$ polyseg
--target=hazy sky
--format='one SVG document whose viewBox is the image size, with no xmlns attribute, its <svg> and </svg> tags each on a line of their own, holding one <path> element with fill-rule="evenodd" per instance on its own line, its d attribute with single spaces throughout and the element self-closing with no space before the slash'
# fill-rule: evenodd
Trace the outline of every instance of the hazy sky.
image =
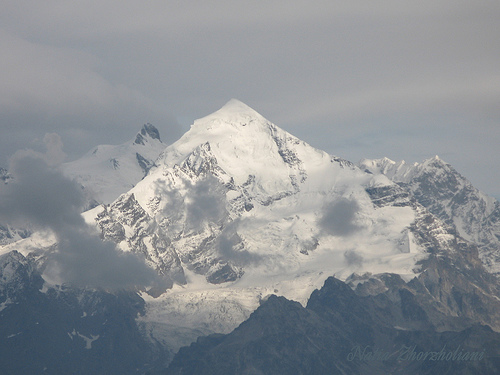
<svg viewBox="0 0 500 375">
<path fill-rule="evenodd" d="M 438 154 L 485 192 L 500 197 L 500 12 L 500 1 L 423 0 L 335 1 L 140 1 L 17 1 L 3 0 L 0 15 L 0 166 L 7 167 L 7 158 L 20 148 L 42 148 L 45 133 L 59 133 L 69 160 L 77 158 L 97 144 L 118 144 L 133 138 L 144 122 L 150 122 L 158 127 L 165 142 L 175 141 L 195 119 L 215 111 L 232 98 L 239 98 L 277 125 L 317 147 L 355 162 L 364 157 L 375 158 L 386 156 L 394 160 L 419 161 Z"/>
</svg>

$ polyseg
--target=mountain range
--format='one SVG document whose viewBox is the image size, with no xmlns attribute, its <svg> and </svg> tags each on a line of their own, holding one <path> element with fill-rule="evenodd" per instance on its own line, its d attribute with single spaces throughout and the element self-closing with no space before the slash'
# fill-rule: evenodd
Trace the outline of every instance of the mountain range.
<svg viewBox="0 0 500 375">
<path fill-rule="evenodd" d="M 118 292 L 56 284 L 48 277 L 46 252 L 60 252 L 56 238 L 41 232 L 16 237 L 9 226 L 3 225 L 4 246 L 0 249 L 3 271 L 0 304 L 1 346 L 18 339 L 18 345 L 60 348 L 72 339 L 75 355 L 67 360 L 67 366 L 106 355 L 110 362 L 98 362 L 88 373 L 137 373 L 164 371 L 173 358 L 167 373 L 371 373 L 399 373 L 432 373 L 437 370 L 491 373 L 499 372 L 500 286 L 497 276 L 500 270 L 500 203 L 474 188 L 463 176 L 437 157 L 413 165 L 382 159 L 353 163 L 315 148 L 284 131 L 241 102 L 233 99 L 215 113 L 195 121 L 190 130 L 169 147 L 162 144 L 157 128 L 147 123 L 133 140 L 120 146 L 98 146 L 78 160 L 61 166 L 60 172 L 80 185 L 85 197 L 84 220 L 106 241 L 113 242 L 120 251 L 139 255 L 162 279 L 161 286 Z M 421 351 L 437 351 L 448 342 L 468 352 L 484 352 L 485 360 L 449 363 L 422 361 L 376 361 L 375 368 L 364 360 L 348 361 L 349 354 L 355 346 L 393 352 L 404 345 L 414 344 Z M 124 312 L 108 315 L 110 323 L 126 327 L 124 345 L 112 346 L 118 332 L 103 330 L 98 311 L 95 325 L 81 326 L 90 311 L 115 308 Z M 32 322 L 45 313 L 29 305 L 34 301 L 43 308 L 65 315 L 54 334 L 33 334 Z M 37 368 L 54 368 L 63 352 L 48 354 L 35 347 L 42 357 L 30 362 Z M 17 374 L 24 368 L 5 357 L 2 361 Z M 31 319 L 19 319 L 18 308 L 33 312 Z M 128 350 L 135 350 L 136 356 L 118 365 Z M 2 171 L 4 185 L 17 177 Z M 18 332 L 10 332 L 13 323 Z"/>
<path fill-rule="evenodd" d="M 407 164 L 403 161 L 395 162 L 387 158 L 375 160 L 364 159 L 358 164 L 362 169 L 375 173 L 383 174 L 402 187 L 433 214 L 455 230 L 457 234 L 479 246 L 479 256 L 489 271 L 498 275 L 500 271 L 500 261 L 498 249 L 500 248 L 500 202 L 476 189 L 471 183 L 451 166 L 436 156 L 421 163 Z"/>
</svg>

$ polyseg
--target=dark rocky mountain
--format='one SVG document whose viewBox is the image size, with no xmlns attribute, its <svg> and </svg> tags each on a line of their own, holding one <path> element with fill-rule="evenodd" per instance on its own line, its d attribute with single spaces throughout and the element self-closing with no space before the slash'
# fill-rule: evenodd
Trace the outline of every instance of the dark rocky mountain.
<svg viewBox="0 0 500 375">
<path fill-rule="evenodd" d="M 37 263 L 34 257 L 26 257 L 15 251 L 0 256 L 0 369 L 2 374 L 138 374 L 143 373 L 158 361 L 166 360 L 170 356 L 162 348 L 147 341 L 140 332 L 135 321 L 137 315 L 143 313 L 144 302 L 136 293 L 126 292 L 109 293 L 101 290 L 89 290 L 66 287 L 51 288 L 46 286 L 37 268 Z"/>
<path fill-rule="evenodd" d="M 378 276 L 390 284 L 395 284 L 387 292 L 374 296 L 361 296 L 341 281 L 332 277 L 327 280 L 322 288 L 313 293 L 306 308 L 283 297 L 271 296 L 243 323 L 229 335 L 213 335 L 201 338 L 190 346 L 180 350 L 165 373 L 170 374 L 387 374 L 497 374 L 500 370 L 500 333 L 493 331 L 490 327 L 470 322 L 457 324 L 464 329 L 440 331 L 433 328 L 434 323 L 425 310 L 429 307 L 418 303 L 418 293 L 408 290 L 397 275 L 386 274 Z M 450 316 L 441 316 L 441 326 L 457 325 Z M 396 315 L 400 316 L 398 320 L 392 319 Z"/>
</svg>

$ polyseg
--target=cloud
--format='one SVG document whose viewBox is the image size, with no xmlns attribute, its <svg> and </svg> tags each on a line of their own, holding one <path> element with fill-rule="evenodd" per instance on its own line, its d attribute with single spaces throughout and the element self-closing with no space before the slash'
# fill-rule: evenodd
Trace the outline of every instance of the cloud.
<svg viewBox="0 0 500 375">
<path fill-rule="evenodd" d="M 162 181 L 163 182 L 155 181 L 155 187 L 156 195 L 161 196 L 164 202 L 161 208 L 163 214 L 171 220 L 173 226 L 181 222 L 185 222 L 188 229 L 196 231 L 202 229 L 203 225 L 209 223 L 216 224 L 220 224 L 226 220 L 228 214 L 226 209 L 225 192 L 225 188 L 219 180 L 211 175 L 207 175 L 206 177 L 195 182 L 194 183 L 188 180 L 183 180 L 184 187 L 173 188 Z"/>
<path fill-rule="evenodd" d="M 261 263 L 268 259 L 269 261 L 269 257 L 250 252 L 244 248 L 244 242 L 238 234 L 237 229 L 239 222 L 239 218 L 226 226 L 221 234 L 217 237 L 216 244 L 219 255 L 225 260 L 235 263 L 239 266 L 252 265 L 256 265 Z"/>
<path fill-rule="evenodd" d="M 2 129 L 0 140 L 0 164 L 5 165 L 7 158 L 20 148 L 33 147 L 30 143 L 35 138 L 41 138 L 43 134 L 57 132 L 64 140 L 71 158 L 74 159 L 98 144 L 121 143 L 133 137 L 143 123 L 150 122 L 161 128 L 166 140 L 173 141 L 180 133 L 179 125 L 163 104 L 153 100 L 144 92 L 122 81 L 115 81 L 101 71 L 102 61 L 93 51 L 48 43 L 37 38 L 29 38 L 11 33 L 0 27 L 0 53 L 5 57 L 0 60 L 0 69 L 3 73 L 0 77 L 0 125 Z"/>
<path fill-rule="evenodd" d="M 99 58 L 92 54 L 81 50 L 60 47 L 31 41 L 8 33 L 0 28 L 0 51 L 10 51 L 0 63 L 0 68 L 5 72 L 0 79 L 0 107 L 1 111 L 18 110 L 40 111 L 46 114 L 64 113 L 74 115 L 81 115 L 88 111 L 97 111 L 102 112 L 104 108 L 117 105 L 119 101 L 130 105 L 134 104 L 147 105 L 152 103 L 144 95 L 123 85 L 115 84 L 98 72 Z"/>
<path fill-rule="evenodd" d="M 227 215 L 225 204 L 225 191 L 220 182 L 215 177 L 208 175 L 207 177 L 191 185 L 186 201 L 187 217 L 187 223 L 193 228 L 200 228 L 205 223 L 218 223 L 225 219 Z"/>
<path fill-rule="evenodd" d="M 57 237 L 57 252 L 48 255 L 48 261 L 46 269 L 50 276 L 77 286 L 86 286 L 110 289 L 122 289 L 162 284 L 155 272 L 133 253 L 124 253 L 117 249 L 113 243 L 101 241 L 94 230 L 87 225 L 80 214 L 84 200 L 81 190 L 76 183 L 66 178 L 54 167 L 47 164 L 40 155 L 32 151 L 23 151 L 15 154 L 11 159 L 10 172 L 13 178 L 7 184 L 2 186 L 0 192 L 0 220 L 16 224 L 31 223 L 38 228 L 50 229 Z M 51 135 L 48 139 L 48 144 L 55 144 L 59 150 L 59 140 Z"/>
<path fill-rule="evenodd" d="M 28 220 L 38 227 L 57 230 L 66 226 L 76 226 L 84 222 L 80 215 L 83 199 L 81 192 L 76 183 L 66 178 L 56 169 L 48 165 L 43 159 L 43 155 L 30 150 L 17 152 L 11 159 L 9 172 L 14 178 L 1 189 L 0 211 L 3 220 L 18 223 Z"/>
<path fill-rule="evenodd" d="M 345 259 L 348 266 L 355 266 L 359 267 L 361 266 L 363 262 L 363 258 L 359 253 L 354 250 L 349 250 L 344 253 L 344 255 Z"/>
<path fill-rule="evenodd" d="M 66 155 L 62 149 L 63 147 L 63 143 L 60 136 L 56 133 L 47 133 L 44 137 L 43 141 L 46 148 L 46 152 L 45 159 L 48 165 L 58 165 L 62 163 L 65 159 Z"/>
<path fill-rule="evenodd" d="M 340 198 L 324 207 L 321 218 L 319 220 L 319 224 L 321 229 L 328 234 L 338 236 L 348 236 L 361 228 L 355 223 L 356 218 L 356 214 L 360 209 L 358 204 L 355 200 L 351 200 L 344 198 Z"/>
<path fill-rule="evenodd" d="M 87 228 L 73 226 L 57 232 L 58 242 L 58 251 L 49 258 L 49 265 L 45 271 L 57 278 L 78 286 L 84 286 L 99 287 L 107 289 L 117 289 L 140 288 L 155 285 L 160 285 L 164 284 L 154 270 L 146 266 L 143 260 L 133 253 L 119 251 L 113 242 L 103 241 L 93 232 Z"/>
</svg>

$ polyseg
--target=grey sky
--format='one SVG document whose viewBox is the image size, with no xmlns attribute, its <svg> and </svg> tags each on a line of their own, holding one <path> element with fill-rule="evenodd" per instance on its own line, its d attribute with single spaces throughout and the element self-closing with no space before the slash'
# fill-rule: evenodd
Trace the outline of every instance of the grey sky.
<svg viewBox="0 0 500 375">
<path fill-rule="evenodd" d="M 78 157 L 95 145 L 105 143 L 117 144 L 132 138 L 143 123 L 150 122 L 159 128 L 166 144 L 176 140 L 195 119 L 213 112 L 233 97 L 242 100 L 279 126 L 317 147 L 355 162 L 364 157 L 375 158 L 386 156 L 395 160 L 419 161 L 438 154 L 485 192 L 500 197 L 500 174 L 498 170 L 500 135 L 500 7 L 499 1 L 424 0 L 336 1 L 183 1 L 15 1 L 3 1 L 0 16 L 0 166 L 7 166 L 7 157 L 20 148 L 42 148 L 45 133 L 58 133 L 61 137 L 68 160 Z"/>
</svg>

